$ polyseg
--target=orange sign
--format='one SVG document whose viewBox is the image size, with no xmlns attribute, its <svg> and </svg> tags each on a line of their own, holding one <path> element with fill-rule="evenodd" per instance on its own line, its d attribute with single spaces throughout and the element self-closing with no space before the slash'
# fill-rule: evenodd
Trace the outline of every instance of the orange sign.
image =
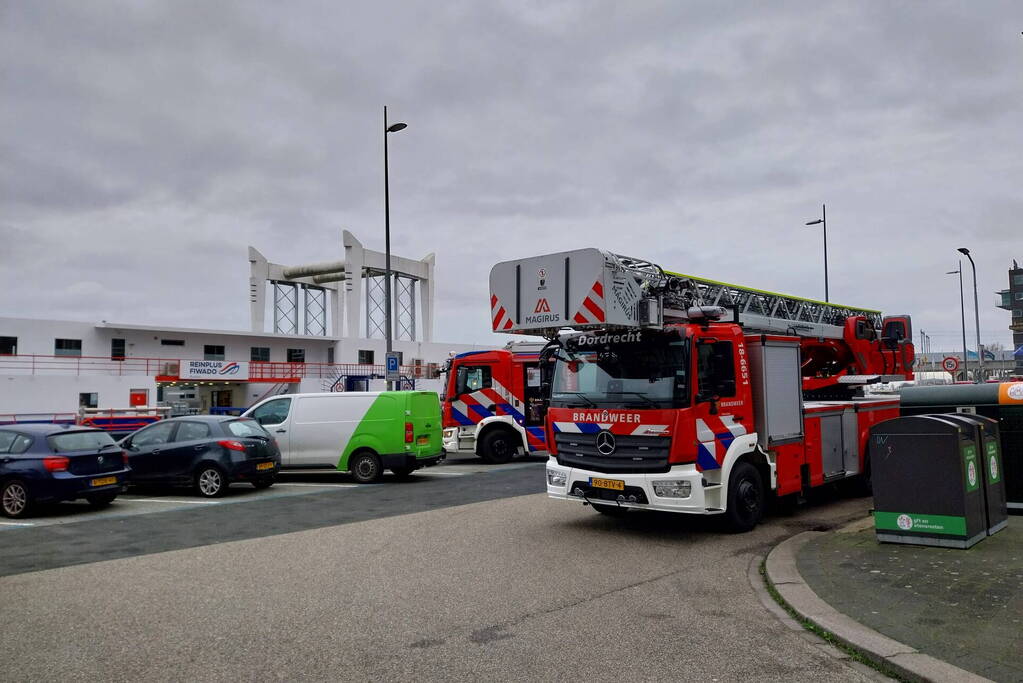
<svg viewBox="0 0 1023 683">
<path fill-rule="evenodd" d="M 1016 382 L 1012 383 L 1003 383 L 999 385 L 999 404 L 1023 405 L 1023 382 Z"/>
</svg>

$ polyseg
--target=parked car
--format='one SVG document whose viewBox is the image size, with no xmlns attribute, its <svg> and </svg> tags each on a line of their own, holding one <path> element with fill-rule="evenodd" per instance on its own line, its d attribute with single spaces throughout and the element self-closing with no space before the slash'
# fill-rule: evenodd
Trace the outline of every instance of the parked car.
<svg viewBox="0 0 1023 683">
<path fill-rule="evenodd" d="M 0 427 L 0 511 L 4 516 L 16 518 L 28 515 L 36 505 L 83 498 L 95 508 L 107 506 L 121 493 L 127 481 L 128 470 L 124 453 L 108 433 L 98 429 L 56 424 L 18 424 Z"/>
<path fill-rule="evenodd" d="M 191 485 L 199 496 L 212 497 L 223 495 L 232 482 L 250 482 L 257 488 L 267 488 L 273 485 L 281 462 L 280 452 L 274 439 L 254 420 L 230 416 L 195 416 L 168 418 L 135 432 L 122 441 L 131 470 L 130 480 L 132 484 Z"/>
<path fill-rule="evenodd" d="M 349 392 L 292 394 L 269 398 L 249 408 L 242 416 L 254 418 L 276 437 L 280 445 L 283 467 L 329 467 L 348 472 L 360 483 L 379 482 L 385 468 L 403 478 L 421 467 L 435 465 L 446 457 L 441 442 L 441 419 L 439 398 L 435 392 L 417 391 L 390 392 Z"/>
</svg>

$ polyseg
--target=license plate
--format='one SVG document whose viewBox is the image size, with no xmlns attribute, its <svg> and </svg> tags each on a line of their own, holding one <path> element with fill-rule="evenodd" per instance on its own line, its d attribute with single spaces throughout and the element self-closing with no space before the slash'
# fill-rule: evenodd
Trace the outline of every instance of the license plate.
<svg viewBox="0 0 1023 683">
<path fill-rule="evenodd" d="M 427 436 L 421 436 L 417 438 L 417 444 L 420 445 L 428 445 L 429 443 L 429 437 Z"/>
<path fill-rule="evenodd" d="M 256 464 L 256 470 L 264 470 L 273 469 L 274 465 L 272 462 L 267 462 L 263 463 Z"/>
<path fill-rule="evenodd" d="M 104 477 L 102 478 L 91 479 L 91 486 L 96 487 L 114 484 L 118 483 L 116 477 Z"/>
<path fill-rule="evenodd" d="M 600 488 L 623 491 L 625 487 L 625 484 L 623 480 L 618 480 L 598 478 L 590 478 L 590 485 L 596 488 Z"/>
</svg>

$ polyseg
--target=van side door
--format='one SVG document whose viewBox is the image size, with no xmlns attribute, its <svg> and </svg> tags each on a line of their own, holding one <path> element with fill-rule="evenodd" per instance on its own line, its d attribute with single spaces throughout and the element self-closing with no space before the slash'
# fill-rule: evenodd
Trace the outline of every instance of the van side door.
<svg viewBox="0 0 1023 683">
<path fill-rule="evenodd" d="M 293 401 L 292 397 L 279 397 L 268 401 L 247 412 L 246 416 L 256 420 L 277 442 L 281 454 L 282 466 L 288 466 L 292 464 L 291 434 L 289 432 L 291 425 L 291 417 Z"/>
</svg>

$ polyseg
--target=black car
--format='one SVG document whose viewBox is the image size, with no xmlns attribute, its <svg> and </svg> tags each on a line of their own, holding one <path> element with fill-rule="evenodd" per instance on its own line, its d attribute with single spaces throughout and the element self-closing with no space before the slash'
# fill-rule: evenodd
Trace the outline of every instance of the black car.
<svg viewBox="0 0 1023 683">
<path fill-rule="evenodd" d="M 246 418 L 215 416 L 189 416 L 162 420 L 137 431 L 121 441 L 131 469 L 130 478 L 132 484 L 191 485 L 200 496 L 213 497 L 223 495 L 231 482 L 250 482 L 258 489 L 272 486 L 280 467 L 281 458 L 277 443 L 256 421 Z"/>
<path fill-rule="evenodd" d="M 23 517 L 39 504 L 84 498 L 94 507 L 103 507 L 110 504 L 124 488 L 127 482 L 128 469 L 123 451 L 108 433 L 101 430 L 70 425 L 40 424 L 17 424 L 0 427 L 0 512 L 7 517 Z"/>
</svg>

